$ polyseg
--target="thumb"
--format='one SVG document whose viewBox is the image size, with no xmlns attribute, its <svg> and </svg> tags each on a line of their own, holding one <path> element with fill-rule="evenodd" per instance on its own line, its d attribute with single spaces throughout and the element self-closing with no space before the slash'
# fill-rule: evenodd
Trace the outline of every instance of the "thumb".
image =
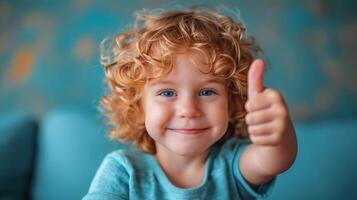
<svg viewBox="0 0 357 200">
<path fill-rule="evenodd" d="M 253 61 L 248 72 L 248 99 L 255 95 L 256 94 L 261 92 L 264 90 L 263 79 L 265 67 L 265 65 L 264 61 L 260 59 L 257 59 Z"/>
</svg>

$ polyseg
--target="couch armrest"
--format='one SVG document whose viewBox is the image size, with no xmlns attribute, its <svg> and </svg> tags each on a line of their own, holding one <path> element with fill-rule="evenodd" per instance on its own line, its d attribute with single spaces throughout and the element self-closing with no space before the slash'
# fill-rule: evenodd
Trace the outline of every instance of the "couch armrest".
<svg viewBox="0 0 357 200">
<path fill-rule="evenodd" d="M 13 112 L 9 113 L 4 113 L 0 114 L 0 188 L 0 199 L 12 200 L 19 199 L 28 199 L 34 161 L 36 144 L 36 139 L 38 128 L 38 123 L 33 117 L 25 113 L 19 112 Z"/>
<path fill-rule="evenodd" d="M 106 137 L 106 128 L 101 124 L 101 120 L 90 114 L 80 110 L 70 109 L 58 109 L 49 113 L 44 119 L 41 126 L 38 141 L 39 144 L 37 164 L 33 187 L 33 199 L 38 200 L 64 200 L 62 199 L 71 200 L 80 199 L 86 194 L 92 179 L 96 171 L 105 155 L 114 149 L 123 147 L 118 143 L 110 142 Z"/>
</svg>

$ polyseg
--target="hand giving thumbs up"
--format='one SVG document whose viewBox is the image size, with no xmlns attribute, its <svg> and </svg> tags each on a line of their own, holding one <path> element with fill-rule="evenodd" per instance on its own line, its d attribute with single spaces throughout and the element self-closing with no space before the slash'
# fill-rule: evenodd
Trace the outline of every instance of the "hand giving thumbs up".
<svg viewBox="0 0 357 200">
<path fill-rule="evenodd" d="M 245 106 L 247 112 L 246 121 L 250 138 L 253 143 L 257 145 L 271 145 L 269 146 L 279 145 L 283 141 L 286 134 L 291 130 L 292 126 L 291 120 L 290 120 L 287 106 L 281 94 L 273 89 L 267 88 L 265 90 L 263 83 L 265 64 L 262 60 L 258 59 L 251 64 L 248 74 L 248 99 Z"/>
</svg>

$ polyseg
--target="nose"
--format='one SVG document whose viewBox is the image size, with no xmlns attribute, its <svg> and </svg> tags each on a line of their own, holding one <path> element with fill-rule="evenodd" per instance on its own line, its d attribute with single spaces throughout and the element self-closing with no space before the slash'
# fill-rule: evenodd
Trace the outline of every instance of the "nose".
<svg viewBox="0 0 357 200">
<path fill-rule="evenodd" d="M 180 118 L 197 118 L 201 116 L 202 114 L 202 112 L 200 108 L 199 103 L 194 97 L 187 97 L 181 99 L 179 104 L 177 106 L 177 116 Z"/>
</svg>

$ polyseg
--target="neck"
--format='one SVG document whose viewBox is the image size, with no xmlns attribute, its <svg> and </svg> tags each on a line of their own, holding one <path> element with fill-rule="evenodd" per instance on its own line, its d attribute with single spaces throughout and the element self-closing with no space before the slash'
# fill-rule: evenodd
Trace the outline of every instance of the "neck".
<svg viewBox="0 0 357 200">
<path fill-rule="evenodd" d="M 175 186 L 184 188 L 193 187 L 199 185 L 202 181 L 204 177 L 205 171 L 205 165 L 209 151 L 203 152 L 202 154 L 195 156 L 188 156 L 175 154 L 166 149 L 158 149 L 157 153 L 155 156 L 164 172 L 168 178 Z"/>
</svg>

